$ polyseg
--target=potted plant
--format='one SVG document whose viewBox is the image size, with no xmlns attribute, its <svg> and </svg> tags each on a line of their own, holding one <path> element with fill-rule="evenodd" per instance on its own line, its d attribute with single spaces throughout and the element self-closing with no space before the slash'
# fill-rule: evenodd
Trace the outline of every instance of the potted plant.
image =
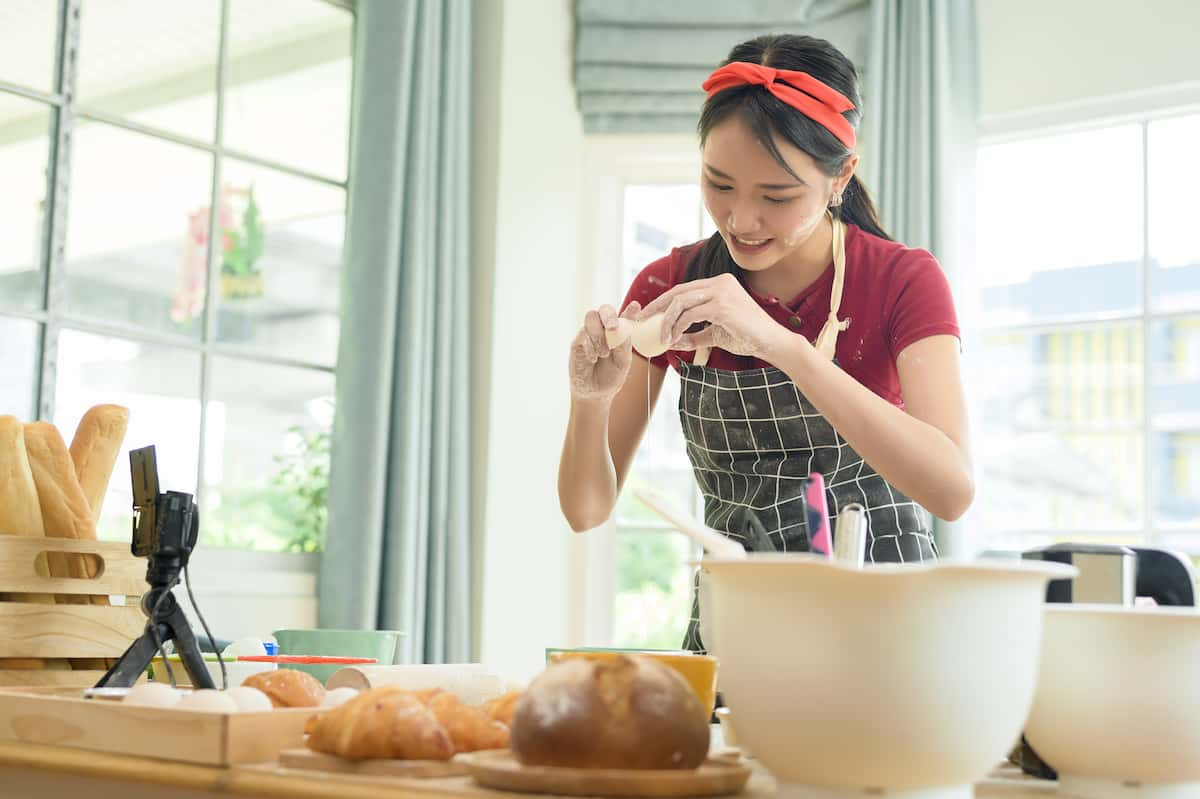
<svg viewBox="0 0 1200 799">
<path fill-rule="evenodd" d="M 244 191 L 227 189 L 225 195 L 236 194 L 246 196 L 246 202 L 239 222 L 234 222 L 234 211 L 225 197 L 219 214 L 222 237 L 222 257 L 220 279 L 220 290 L 222 299 L 243 299 L 261 296 L 264 290 L 262 273 L 257 264 L 263 248 L 264 231 L 260 219 L 253 186 Z"/>
</svg>

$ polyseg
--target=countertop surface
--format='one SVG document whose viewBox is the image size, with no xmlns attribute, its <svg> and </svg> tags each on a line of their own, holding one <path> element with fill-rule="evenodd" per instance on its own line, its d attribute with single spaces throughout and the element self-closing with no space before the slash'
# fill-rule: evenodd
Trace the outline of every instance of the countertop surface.
<svg viewBox="0 0 1200 799">
<path fill-rule="evenodd" d="M 285 769 L 269 764 L 225 768 L 178 763 L 146 757 L 123 756 L 62 747 L 0 742 L 0 769 L 11 788 L 11 778 L 20 775 L 30 786 L 36 782 L 43 790 L 87 786 L 90 799 L 108 796 L 173 796 L 342 797 L 346 799 L 400 797 L 443 799 L 449 794 L 464 796 L 515 796 L 477 786 L 467 777 L 420 780 L 408 779 L 351 777 Z M 1048 799 L 1054 796 L 1054 784 L 1026 778 L 1014 767 L 1004 766 L 976 786 L 976 799 Z M 742 797 L 766 797 L 775 794 L 774 781 L 762 771 L 754 775 Z"/>
</svg>

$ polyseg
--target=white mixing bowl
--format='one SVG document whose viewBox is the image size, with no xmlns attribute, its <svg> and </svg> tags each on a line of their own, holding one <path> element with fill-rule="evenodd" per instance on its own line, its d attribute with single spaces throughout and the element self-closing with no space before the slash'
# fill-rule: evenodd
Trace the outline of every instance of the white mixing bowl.
<svg viewBox="0 0 1200 799">
<path fill-rule="evenodd" d="M 970 799 L 973 784 L 1000 763 L 1018 740 L 1035 692 L 1046 582 L 1075 575 L 1074 566 L 1032 561 L 873 565 L 859 571 L 814 556 L 753 554 L 742 560 L 704 560 L 720 660 L 720 690 L 736 717 L 739 738 L 780 782 L 781 795 L 788 799 L 881 796 L 909 799 Z"/>
<path fill-rule="evenodd" d="M 1132 608 L 1097 605 L 1046 605 L 1042 662 L 1034 704 L 1026 729 L 1027 739 L 1040 756 L 1060 773 L 1059 795 L 1086 799 L 1167 799 L 1200 797 L 1200 615 L 1192 608 Z"/>
</svg>

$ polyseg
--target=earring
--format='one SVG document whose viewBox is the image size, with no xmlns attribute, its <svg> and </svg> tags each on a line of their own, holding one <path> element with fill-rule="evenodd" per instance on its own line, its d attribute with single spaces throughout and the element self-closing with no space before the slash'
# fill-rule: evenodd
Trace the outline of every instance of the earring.
<svg viewBox="0 0 1200 799">
<path fill-rule="evenodd" d="M 838 207 L 842 205 L 843 199 L 842 194 L 839 192 L 833 194 L 830 201 L 830 207 Z"/>
</svg>

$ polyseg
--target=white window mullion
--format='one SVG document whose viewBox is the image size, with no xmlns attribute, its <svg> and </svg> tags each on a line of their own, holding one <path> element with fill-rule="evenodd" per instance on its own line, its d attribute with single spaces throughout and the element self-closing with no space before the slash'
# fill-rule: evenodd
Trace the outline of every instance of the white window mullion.
<svg viewBox="0 0 1200 799">
<path fill-rule="evenodd" d="M 1143 119 L 1141 123 L 1142 195 L 1142 241 L 1141 276 L 1142 314 L 1141 324 L 1142 334 L 1142 362 L 1141 376 L 1143 403 L 1142 412 L 1142 526 L 1145 531 L 1146 544 L 1152 544 L 1157 537 L 1154 531 L 1154 485 L 1151 462 L 1153 448 L 1151 415 L 1153 403 L 1152 378 L 1152 360 L 1153 356 L 1151 310 L 1152 301 L 1150 239 L 1150 185 L 1148 120 Z"/>
</svg>

